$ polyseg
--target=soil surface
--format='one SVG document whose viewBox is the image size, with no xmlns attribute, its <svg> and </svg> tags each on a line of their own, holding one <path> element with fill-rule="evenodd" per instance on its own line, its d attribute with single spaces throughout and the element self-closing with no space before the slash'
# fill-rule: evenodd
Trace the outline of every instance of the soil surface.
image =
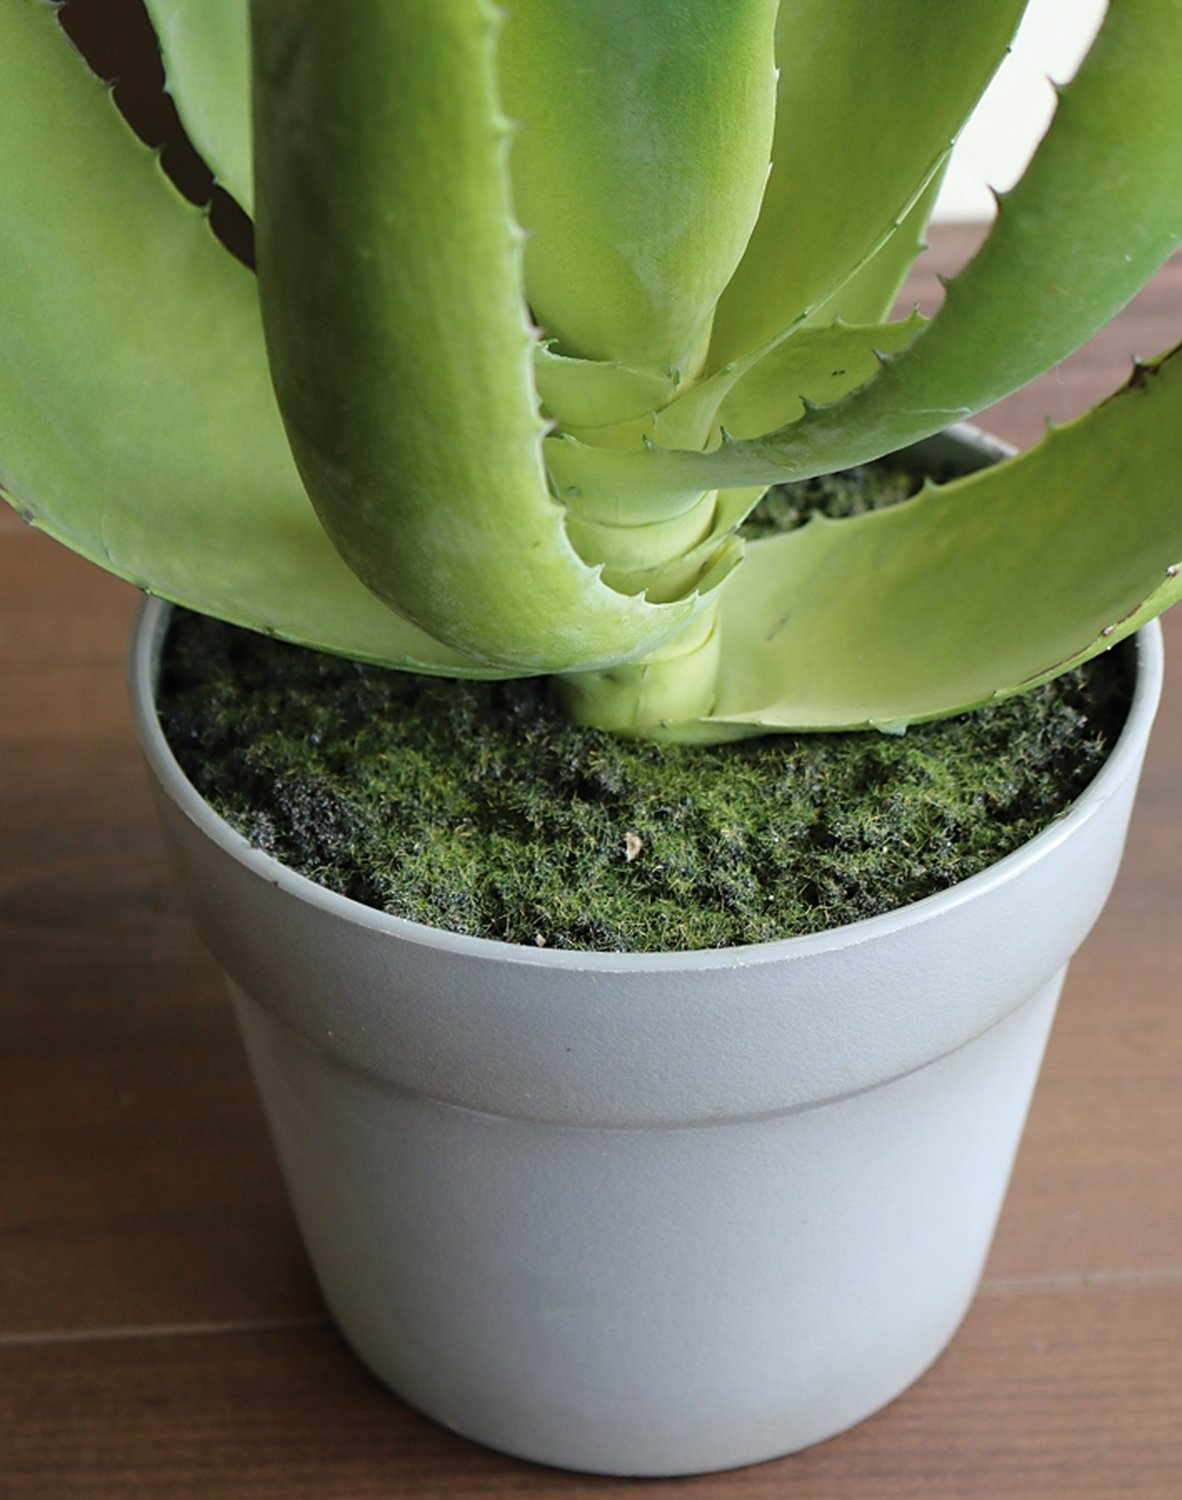
<svg viewBox="0 0 1182 1500">
<path fill-rule="evenodd" d="M 1096 773 L 1124 720 L 1132 655 L 1120 650 L 1036 692 L 953 720 L 886 734 L 774 736 L 713 748 L 660 746 L 576 728 L 553 712 L 545 682 L 467 683 L 412 676 L 312 653 L 177 610 L 162 675 L 161 718 L 174 751 L 197 790 L 254 845 L 332 889 L 390 913 L 459 932 L 549 947 L 629 951 L 722 947 L 815 932 L 896 908 L 968 878 L 1023 844 L 1067 809 Z"/>
</svg>

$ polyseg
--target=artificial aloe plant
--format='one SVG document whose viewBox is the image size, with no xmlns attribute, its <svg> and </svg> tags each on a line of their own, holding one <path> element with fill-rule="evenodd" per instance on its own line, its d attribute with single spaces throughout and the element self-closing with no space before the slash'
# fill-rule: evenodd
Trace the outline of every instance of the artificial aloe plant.
<svg viewBox="0 0 1182 1500">
<path fill-rule="evenodd" d="M 1003 55 L 1023 0 L 726 0 L 349 0 L 148 0 L 181 118 L 218 178 L 254 218 L 258 277 L 214 240 L 201 213 L 180 199 L 67 42 L 48 0 L 0 0 L 0 484 L 18 510 L 47 532 L 150 591 L 257 630 L 392 666 L 463 677 L 553 673 L 570 713 L 609 728 L 703 741 L 791 728 L 846 728 L 938 717 L 1032 685 L 1116 641 L 1182 594 L 1182 354 L 1139 366 L 1126 390 L 1021 456 L 877 513 L 742 543 L 736 530 L 768 485 L 873 459 L 977 411 L 1050 367 L 1110 317 L 1182 241 L 1182 0 L 1117 0 L 1029 170 L 936 317 L 884 321 L 915 252 L 952 139 Z"/>
</svg>

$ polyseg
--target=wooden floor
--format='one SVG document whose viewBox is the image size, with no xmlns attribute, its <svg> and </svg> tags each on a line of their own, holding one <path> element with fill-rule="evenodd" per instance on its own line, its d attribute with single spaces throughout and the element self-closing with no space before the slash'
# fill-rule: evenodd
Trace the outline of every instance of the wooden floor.
<svg viewBox="0 0 1182 1500">
<path fill-rule="evenodd" d="M 531 1466 L 486 1452 L 439 1429 L 385 1394 L 348 1353 L 325 1318 L 293 1226 L 218 975 L 189 932 L 168 882 L 123 702 L 121 652 L 136 597 L 5 515 L 0 518 L 0 1477 L 2 1500 L 358 1497 L 595 1496 L 630 1486 Z M 1182 610 L 1169 623 L 1173 665 L 1125 865 L 1109 909 L 1074 965 L 983 1291 L 951 1349 L 920 1383 L 880 1416 L 806 1454 L 722 1476 L 637 1486 L 651 1500 L 682 1494 L 753 1500 L 1178 1500 L 1182 1493 Z M 1093 349 L 999 412 L 990 426 L 1019 442 L 1119 382 L 1131 352 L 1149 354 L 1182 334 L 1182 266 L 1175 264 Z M 940 236 L 937 264 L 959 260 L 974 235 L 962 230 Z"/>
</svg>

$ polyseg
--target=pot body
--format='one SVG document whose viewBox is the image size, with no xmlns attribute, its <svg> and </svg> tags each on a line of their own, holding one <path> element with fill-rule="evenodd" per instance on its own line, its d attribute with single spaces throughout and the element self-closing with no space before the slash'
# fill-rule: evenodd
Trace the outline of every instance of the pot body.
<svg viewBox="0 0 1182 1500">
<path fill-rule="evenodd" d="M 913 907 L 818 936 L 719 952 L 625 956 L 532 950 L 439 932 L 371 911 L 325 891 L 252 849 L 201 802 L 174 762 L 156 722 L 151 693 L 167 608 L 150 601 L 138 624 L 132 667 L 134 708 L 172 864 L 200 931 L 223 967 L 307 1247 L 333 1317 L 365 1363 L 398 1394 L 448 1427 L 498 1449 L 559 1466 L 616 1474 L 673 1475 L 749 1464 L 817 1442 L 872 1413 L 918 1377 L 949 1340 L 970 1302 L 992 1237 L 1067 961 L 1098 915 L 1115 875 L 1161 677 L 1160 633 L 1152 626 L 1137 637 L 1138 683 L 1127 730 L 1099 776 L 1067 815 L 990 871 Z"/>
</svg>

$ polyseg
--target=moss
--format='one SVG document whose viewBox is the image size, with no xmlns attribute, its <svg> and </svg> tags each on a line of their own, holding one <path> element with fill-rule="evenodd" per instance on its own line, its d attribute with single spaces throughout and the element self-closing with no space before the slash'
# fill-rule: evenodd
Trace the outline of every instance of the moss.
<svg viewBox="0 0 1182 1500">
<path fill-rule="evenodd" d="M 925 477 L 919 470 L 894 462 L 860 466 L 794 483 L 772 486 L 739 529 L 742 536 L 753 539 L 798 528 L 816 513 L 838 520 L 894 505 L 918 493 Z"/>
<path fill-rule="evenodd" d="M 718 748 L 662 747 L 575 728 L 553 713 L 542 682 L 457 683 L 390 672 L 294 648 L 177 611 L 162 681 L 162 720 L 188 777 L 223 816 L 259 847 L 330 888 L 383 910 L 458 932 L 565 948 L 642 951 L 727 946 L 809 933 L 892 909 L 967 878 L 1023 844 L 1069 805 L 1094 775 L 1123 720 L 1128 686 L 1119 652 L 1034 694 L 947 722 L 912 728 L 906 735 L 778 736 Z"/>
</svg>

